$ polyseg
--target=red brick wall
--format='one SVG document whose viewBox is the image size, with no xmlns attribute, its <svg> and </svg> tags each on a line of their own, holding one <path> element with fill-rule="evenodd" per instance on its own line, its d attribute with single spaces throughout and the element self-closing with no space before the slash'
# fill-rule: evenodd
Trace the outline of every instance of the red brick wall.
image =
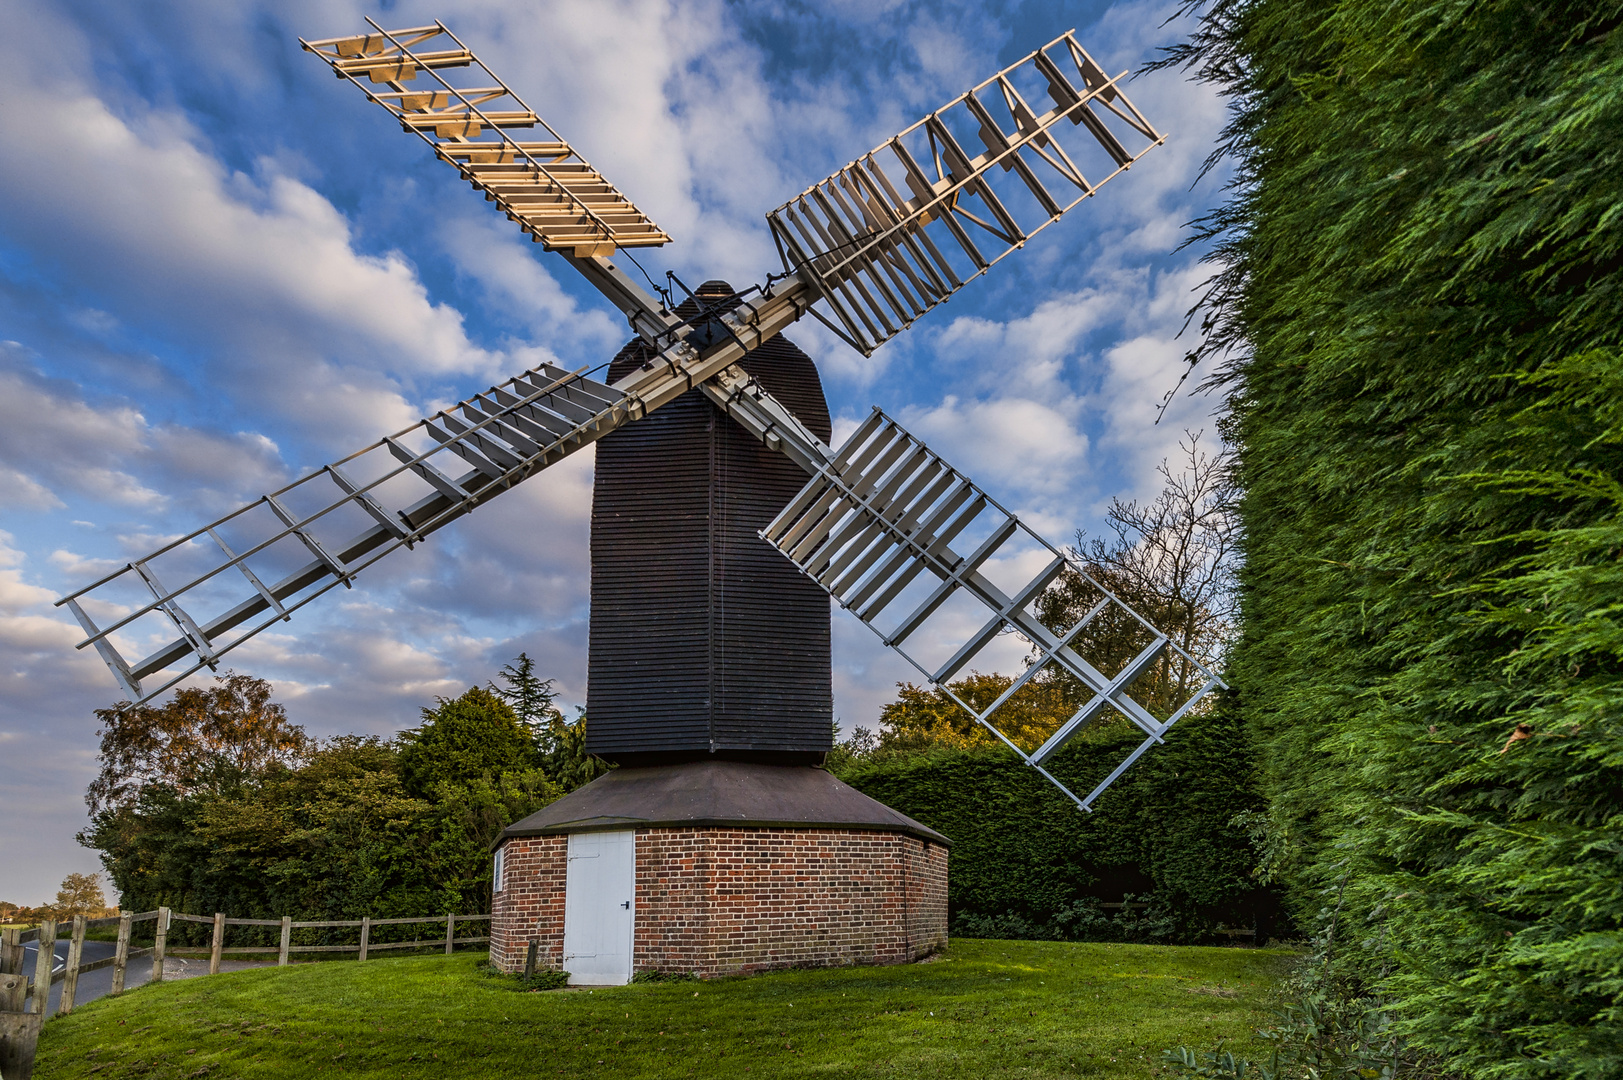
<svg viewBox="0 0 1623 1080">
<path fill-rule="evenodd" d="M 523 971 L 529 940 L 539 938 L 538 965 L 556 970 L 561 967 L 567 856 L 567 836 L 559 835 L 511 838 L 504 844 L 504 888 L 493 895 L 490 953 L 493 965 L 510 972 Z"/>
<path fill-rule="evenodd" d="M 902 963 L 920 958 L 946 945 L 947 849 L 906 835 L 859 830 L 723 829 L 643 829 L 637 834 L 634 969 L 720 975 L 788 967 Z M 559 837 L 516 838 L 507 842 L 506 890 L 497 894 L 492 923 L 492 960 L 505 970 L 521 970 L 529 937 L 541 938 L 540 960 L 549 968 L 561 966 L 566 839 Z"/>
</svg>

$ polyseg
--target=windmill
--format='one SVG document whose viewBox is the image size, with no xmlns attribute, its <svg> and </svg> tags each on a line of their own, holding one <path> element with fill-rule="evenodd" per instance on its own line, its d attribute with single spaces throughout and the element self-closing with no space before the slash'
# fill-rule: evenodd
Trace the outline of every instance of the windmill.
<svg viewBox="0 0 1623 1080">
<path fill-rule="evenodd" d="M 524 934 L 557 923 L 552 960 L 623 982 L 633 953 L 697 970 L 731 970 L 715 926 L 705 956 L 683 952 L 697 902 L 713 923 L 725 888 L 648 867 L 691 864 L 693 831 L 708 829 L 711 856 L 738 840 L 734 833 L 815 826 L 834 838 L 861 831 L 921 845 L 862 855 L 904 901 L 899 946 L 868 940 L 869 958 L 916 954 L 944 924 L 945 838 L 811 768 L 831 746 L 827 594 L 1083 809 L 1221 681 L 878 408 L 836 449 L 813 365 L 779 333 L 808 314 L 866 356 L 1165 141 L 1070 32 L 1049 42 L 766 214 L 783 269 L 743 292 L 719 282 L 655 298 L 626 270 L 634 249 L 671 240 L 442 24 L 389 31 L 369 19 L 366 33 L 301 43 L 469 182 L 534 241 L 565 259 L 625 315 L 635 336 L 600 379 L 591 365 L 531 369 L 291 483 L 63 598 L 133 705 L 153 698 L 403 546 L 408 548 L 568 455 L 601 440 L 594 498 L 588 749 L 624 766 L 508 830 L 496 856 L 497 950 L 509 966 Z M 1085 797 L 1073 793 L 1044 766 L 1075 735 L 1112 711 L 1143 731 L 1143 741 Z M 1036 750 L 1022 748 L 998 729 L 999 711 L 1033 679 L 1056 672 L 1086 688 L 1086 702 Z M 975 707 L 949 684 L 1008 634 L 1029 646 L 1030 663 L 996 701 Z M 1134 681 L 1173 654 L 1199 675 L 1182 701 L 1158 716 L 1130 696 Z M 1055 630 L 1036 616 L 1036 601 L 1066 572 L 1096 593 L 1077 624 Z M 1097 620 L 1112 620 L 1137 635 L 1131 659 L 1107 666 L 1083 646 Z M 513 876 L 557 886 L 505 890 Z M 678 479 L 688 450 L 697 456 L 686 488 Z M 814 962 L 837 954 L 809 945 Z"/>
</svg>

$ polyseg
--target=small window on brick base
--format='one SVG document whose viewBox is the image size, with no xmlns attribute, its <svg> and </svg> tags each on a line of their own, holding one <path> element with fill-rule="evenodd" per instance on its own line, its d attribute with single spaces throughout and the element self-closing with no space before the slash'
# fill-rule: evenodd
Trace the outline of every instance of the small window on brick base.
<svg viewBox="0 0 1623 1080">
<path fill-rule="evenodd" d="M 493 893 L 502 891 L 504 887 L 504 848 L 498 848 L 493 857 L 493 866 L 492 887 Z"/>
</svg>

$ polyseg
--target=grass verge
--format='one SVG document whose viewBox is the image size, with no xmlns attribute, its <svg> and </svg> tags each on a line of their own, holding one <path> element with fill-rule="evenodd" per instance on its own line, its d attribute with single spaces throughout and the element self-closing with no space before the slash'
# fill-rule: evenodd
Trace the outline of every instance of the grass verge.
<svg viewBox="0 0 1623 1080">
<path fill-rule="evenodd" d="M 902 967 L 805 970 L 703 982 L 652 982 L 611 989 L 523 992 L 514 980 L 480 974 L 470 955 L 252 970 L 144 987 L 117 999 L 101 999 L 46 1025 L 40 1043 L 36 1080 L 191 1077 L 300 1078 L 316 1074 L 392 1077 L 801 1077 L 805 1076 L 1146 1078 L 1159 1075 L 1161 1050 L 1178 1045 L 1209 1046 L 1224 1038 L 1238 1051 L 1261 1052 L 1253 1037 L 1289 954 L 1283 951 L 958 939 L 943 959 Z"/>
</svg>

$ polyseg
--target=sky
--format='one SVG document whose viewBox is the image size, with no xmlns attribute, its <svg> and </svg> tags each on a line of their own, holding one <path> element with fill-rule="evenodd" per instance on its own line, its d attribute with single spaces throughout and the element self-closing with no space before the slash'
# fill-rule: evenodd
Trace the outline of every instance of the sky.
<svg viewBox="0 0 1623 1080">
<path fill-rule="evenodd" d="M 763 214 L 976 83 L 1071 28 L 1110 73 L 1139 69 L 1184 32 L 1170 0 L 931 0 L 548 0 L 444 0 L 363 5 L 344 0 L 145 0 L 115 5 L 73 0 L 0 0 L 7 29 L 0 42 L 0 438 L 0 901 L 46 903 L 66 873 L 99 870 L 99 857 L 73 839 L 88 822 L 82 794 L 97 770 L 97 710 L 121 695 L 57 597 L 385 433 L 545 360 L 571 368 L 605 362 L 629 335 L 623 317 L 556 256 L 547 255 L 296 42 L 363 31 L 365 14 L 392 28 L 441 20 L 674 239 L 638 255 L 652 274 L 754 285 L 780 269 Z M 1191 431 L 1214 439 L 1215 398 L 1184 393 L 1155 421 L 1192 342 L 1178 334 L 1209 270 L 1183 242 L 1190 221 L 1218 201 L 1224 174 L 1198 175 L 1223 119 L 1220 99 L 1176 72 L 1135 77 L 1127 92 L 1169 141 L 1043 234 L 867 359 L 809 323 L 788 332 L 817 361 L 839 433 L 878 404 L 1057 545 L 1101 531 L 1111 498 L 1153 498 L 1159 465 Z M 585 703 L 591 452 L 569 458 L 408 552 L 400 552 L 230 655 L 230 667 L 272 680 L 292 719 L 314 735 L 391 733 L 418 723 L 420 708 L 486 680 L 525 650 L 570 706 Z M 846 613 L 834 612 L 835 708 L 843 727 L 869 726 L 911 670 Z"/>
</svg>

